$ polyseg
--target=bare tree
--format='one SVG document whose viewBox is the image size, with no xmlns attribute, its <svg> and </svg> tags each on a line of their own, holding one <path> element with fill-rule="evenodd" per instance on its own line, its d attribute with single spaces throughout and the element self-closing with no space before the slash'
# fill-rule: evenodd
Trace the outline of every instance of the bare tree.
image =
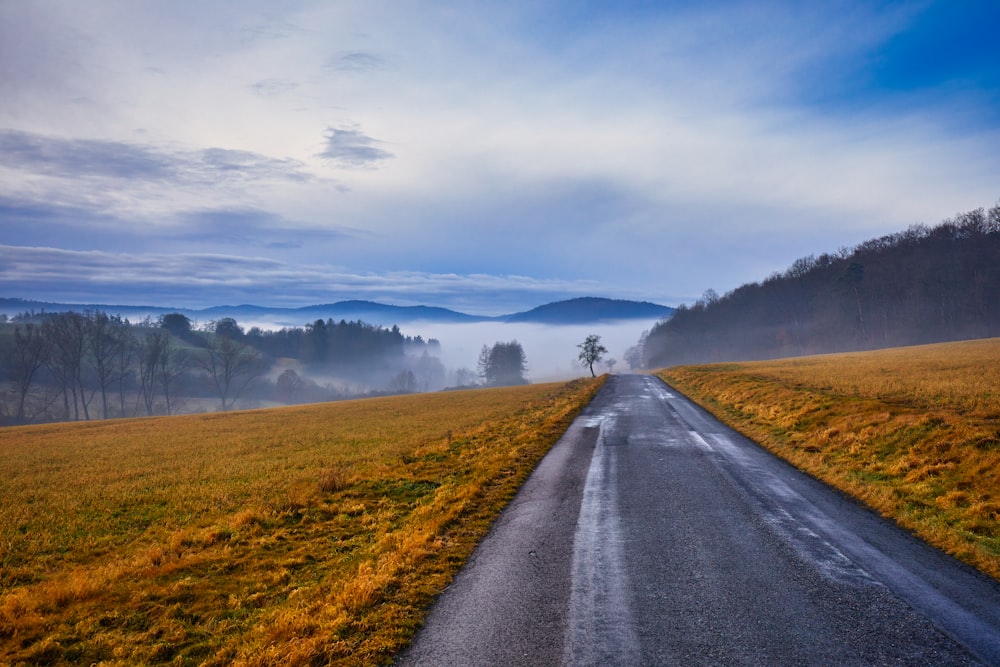
<svg viewBox="0 0 1000 667">
<path fill-rule="evenodd" d="M 607 348 L 600 343 L 600 336 L 591 334 L 587 336 L 584 342 L 578 345 L 581 350 L 578 357 L 582 365 L 588 367 L 592 373 L 592 377 L 597 377 L 592 366 L 601 360 L 603 354 L 608 352 Z"/>
<path fill-rule="evenodd" d="M 291 404 L 298 403 L 301 399 L 305 387 L 305 383 L 302 378 L 294 369 L 288 368 L 277 378 L 275 385 L 275 393 L 277 400 L 286 404 Z"/>
<path fill-rule="evenodd" d="M 649 335 L 649 330 L 643 331 L 637 344 L 628 348 L 625 353 L 625 360 L 631 370 L 636 370 L 644 367 L 644 350 L 647 339 Z"/>
<path fill-rule="evenodd" d="M 444 366 L 440 359 L 431 355 L 425 350 L 416 362 L 413 369 L 416 379 L 417 389 L 426 392 L 443 388 L 446 382 L 446 371 Z"/>
<path fill-rule="evenodd" d="M 108 398 L 108 389 L 116 376 L 116 360 L 126 342 L 127 335 L 123 328 L 120 317 L 111 317 L 99 311 L 85 315 L 87 359 L 95 373 L 98 387 L 101 393 L 103 419 L 109 419 Z"/>
<path fill-rule="evenodd" d="M 844 290 L 850 293 L 854 298 L 854 305 L 856 305 L 856 334 L 859 347 L 863 346 L 867 341 L 868 337 L 860 289 L 865 277 L 865 266 L 858 262 L 851 262 L 840 277 L 840 284 Z"/>
<path fill-rule="evenodd" d="M 396 393 L 411 393 L 417 390 L 417 381 L 414 373 L 410 370 L 406 369 L 397 374 L 389 383 L 389 391 Z"/>
<path fill-rule="evenodd" d="M 80 407 L 82 406 L 85 419 L 89 419 L 88 398 L 85 392 L 83 378 L 83 365 L 86 348 L 87 327 L 83 316 L 74 312 L 66 312 L 54 316 L 43 323 L 43 334 L 52 343 L 52 353 L 48 356 L 47 364 L 60 383 L 64 399 L 65 419 L 71 419 L 70 397 L 72 399 L 72 419 L 80 420 Z"/>
<path fill-rule="evenodd" d="M 460 387 L 465 387 L 477 385 L 477 374 L 469 368 L 459 368 L 453 372 L 455 386 Z"/>
<path fill-rule="evenodd" d="M 23 328 L 15 325 L 14 334 L 14 344 L 9 354 L 5 355 L 5 364 L 8 375 L 14 384 L 17 407 L 14 418 L 16 423 L 23 423 L 27 421 L 26 407 L 27 399 L 36 376 L 47 360 L 49 352 L 48 340 L 42 335 L 40 328 L 31 323 L 27 323 Z"/>
<path fill-rule="evenodd" d="M 157 390 L 160 385 L 160 369 L 170 344 L 169 334 L 160 330 L 154 330 L 146 333 L 141 342 L 138 352 L 138 367 L 139 393 L 137 401 L 142 400 L 148 416 L 152 416 L 154 412 L 154 407 Z"/>
<path fill-rule="evenodd" d="M 186 373 L 191 364 L 190 356 L 187 350 L 175 346 L 168 337 L 160 352 L 159 367 L 157 376 L 163 393 L 167 415 L 173 414 L 174 406 L 173 395 L 172 391 L 181 377 Z"/>
<path fill-rule="evenodd" d="M 121 417 L 125 417 L 127 413 L 126 406 L 126 387 L 133 372 L 133 360 L 136 355 L 138 346 L 134 338 L 128 332 L 124 330 L 122 343 L 114 360 L 113 372 L 118 391 Z"/>
<path fill-rule="evenodd" d="M 262 373 L 259 354 L 251 347 L 224 335 L 214 335 L 197 363 L 209 376 L 221 401 L 223 411 L 228 411 L 240 396 Z"/>
<path fill-rule="evenodd" d="M 477 375 L 482 378 L 485 384 L 489 384 L 491 365 L 491 349 L 489 346 L 484 344 L 480 352 L 477 363 Z"/>
</svg>

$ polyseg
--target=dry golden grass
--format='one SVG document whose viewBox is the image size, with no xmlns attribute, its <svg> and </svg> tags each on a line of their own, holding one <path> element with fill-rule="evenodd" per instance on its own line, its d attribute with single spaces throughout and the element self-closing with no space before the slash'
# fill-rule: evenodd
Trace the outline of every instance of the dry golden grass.
<svg viewBox="0 0 1000 667">
<path fill-rule="evenodd" d="M 252 665 L 381 664 L 408 642 L 432 598 L 441 591 L 526 476 L 597 389 L 601 381 L 580 381 L 566 385 L 543 385 L 390 398 L 237 413 L 15 428 L 0 433 L 0 664 L 158 664 Z"/>
<path fill-rule="evenodd" d="M 775 361 L 671 368 L 657 372 L 662 378 L 707 408 L 725 422 L 802 469 L 851 494 L 918 535 L 1000 580 L 1000 338 L 851 354 L 829 355 Z"/>
</svg>

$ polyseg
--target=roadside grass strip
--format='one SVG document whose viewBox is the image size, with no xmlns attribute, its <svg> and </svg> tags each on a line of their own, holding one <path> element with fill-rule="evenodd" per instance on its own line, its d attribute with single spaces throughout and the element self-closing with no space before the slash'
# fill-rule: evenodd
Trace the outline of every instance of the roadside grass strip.
<svg viewBox="0 0 1000 667">
<path fill-rule="evenodd" d="M 825 355 L 772 361 L 677 367 L 657 371 L 659 376 L 717 416 L 722 421 L 808 473 L 852 495 L 930 543 L 1000 580 L 1000 338 L 846 354 Z"/>
<path fill-rule="evenodd" d="M 232 413 L 9 428 L 0 433 L 0 664 L 367 665 L 387 663 L 410 640 L 430 603 L 446 586 L 529 473 L 598 390 L 602 379 L 567 383 L 417 395 Z"/>
</svg>

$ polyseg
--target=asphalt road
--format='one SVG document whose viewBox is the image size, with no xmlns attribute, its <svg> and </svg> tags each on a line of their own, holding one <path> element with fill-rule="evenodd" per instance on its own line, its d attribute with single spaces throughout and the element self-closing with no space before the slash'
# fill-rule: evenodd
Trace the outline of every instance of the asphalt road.
<svg viewBox="0 0 1000 667">
<path fill-rule="evenodd" d="M 614 376 L 541 463 L 448 590 L 442 594 L 410 649 L 397 657 L 396 665 L 470 666 L 491 665 L 1000 665 L 1000 586 L 886 522 L 835 491 L 802 474 L 729 429 L 652 376 Z"/>
</svg>

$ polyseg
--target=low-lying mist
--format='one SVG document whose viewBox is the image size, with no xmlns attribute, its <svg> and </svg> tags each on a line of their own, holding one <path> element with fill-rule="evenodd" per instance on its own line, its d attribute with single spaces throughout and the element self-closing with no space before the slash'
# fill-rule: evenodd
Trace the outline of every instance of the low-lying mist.
<svg viewBox="0 0 1000 667">
<path fill-rule="evenodd" d="M 627 369 L 624 359 L 626 350 L 636 344 L 644 330 L 648 330 L 655 322 L 633 321 L 615 322 L 581 325 L 554 325 L 486 322 L 463 324 L 413 323 L 409 335 L 419 334 L 425 338 L 434 338 L 440 341 L 442 362 L 450 370 L 465 368 L 475 371 L 481 347 L 500 341 L 517 340 L 523 347 L 527 361 L 527 377 L 533 382 L 542 382 L 564 380 L 590 373 L 578 362 L 579 346 L 589 334 L 601 335 L 601 342 L 609 350 L 604 359 L 617 359 L 616 370 Z M 602 363 L 602 368 L 594 368 L 597 373 L 607 369 Z"/>
<path fill-rule="evenodd" d="M 531 382 L 560 381 L 590 373 L 578 362 L 579 346 L 589 334 L 601 335 L 601 342 L 609 350 L 604 359 L 617 359 L 616 370 L 626 370 L 625 351 L 637 343 L 643 331 L 652 327 L 656 321 L 617 321 L 605 323 L 581 325 L 551 325 L 520 323 L 483 322 L 464 324 L 445 324 L 430 322 L 417 322 L 401 327 L 406 334 L 440 341 L 440 359 L 450 373 L 463 368 L 475 372 L 480 352 L 484 345 L 492 346 L 495 342 L 517 340 L 523 347 L 527 361 L 527 376 Z M 600 368 L 595 367 L 595 372 L 601 373 L 608 368 L 602 363 Z"/>
<path fill-rule="evenodd" d="M 615 371 L 622 371 L 628 368 L 625 358 L 625 351 L 636 344 L 642 334 L 656 324 L 656 320 L 620 320 L 582 325 L 555 325 L 523 323 L 486 322 L 464 323 L 444 323 L 429 321 L 417 321 L 399 325 L 401 331 L 407 336 L 438 340 L 440 344 L 439 356 L 447 371 L 450 385 L 456 371 L 464 368 L 475 373 L 480 352 L 484 345 L 490 346 L 499 341 L 517 340 L 523 347 L 527 360 L 527 376 L 532 383 L 564 380 L 590 373 L 578 362 L 579 346 L 589 334 L 600 335 L 602 344 L 609 350 L 603 360 L 616 359 Z M 245 328 L 258 327 L 265 330 L 276 330 L 288 325 L 286 322 L 240 320 Z M 608 369 L 603 361 L 594 370 L 599 373 Z"/>
</svg>

